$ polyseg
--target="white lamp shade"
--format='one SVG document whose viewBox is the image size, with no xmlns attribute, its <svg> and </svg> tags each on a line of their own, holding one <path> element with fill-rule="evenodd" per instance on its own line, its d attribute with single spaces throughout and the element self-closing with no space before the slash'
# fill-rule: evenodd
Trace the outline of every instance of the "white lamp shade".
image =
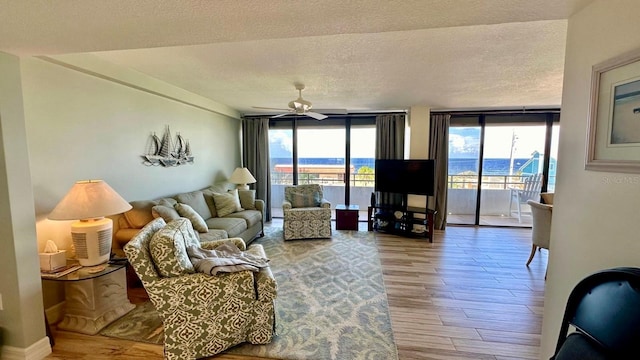
<svg viewBox="0 0 640 360">
<path fill-rule="evenodd" d="M 85 181 L 78 181 L 47 217 L 52 220 L 80 220 L 71 224 L 71 234 L 77 259 L 82 266 L 92 266 L 104 263 L 110 259 L 112 234 L 113 228 L 111 219 L 104 217 L 111 215 L 122 213 L 133 207 L 102 180 L 89 180 Z"/>
<path fill-rule="evenodd" d="M 65 220 L 92 219 L 122 213 L 133 207 L 116 192 L 105 182 L 101 180 L 84 180 L 76 182 L 63 199 L 57 205 L 49 215 L 48 218 L 52 220 Z"/>
<path fill-rule="evenodd" d="M 230 182 L 233 183 L 243 185 L 247 184 L 254 183 L 257 181 L 246 167 L 239 167 L 234 170 L 234 171 L 229 179 Z"/>
</svg>

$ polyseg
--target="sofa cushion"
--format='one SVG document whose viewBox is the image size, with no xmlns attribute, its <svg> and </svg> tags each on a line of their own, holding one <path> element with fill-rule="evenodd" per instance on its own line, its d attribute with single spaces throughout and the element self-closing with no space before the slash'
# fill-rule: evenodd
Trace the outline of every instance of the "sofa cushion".
<svg viewBox="0 0 640 360">
<path fill-rule="evenodd" d="M 213 240 L 228 239 L 229 237 L 228 233 L 224 230 L 220 229 L 208 229 L 210 230 L 206 233 L 196 233 L 199 237 L 200 242 L 212 241 Z"/>
<path fill-rule="evenodd" d="M 205 200 L 204 195 L 202 191 L 194 191 L 192 192 L 179 194 L 174 197 L 180 203 L 188 205 L 200 215 L 203 219 L 207 219 L 213 216 Z"/>
<path fill-rule="evenodd" d="M 227 216 L 227 218 L 239 218 L 244 219 L 247 223 L 247 227 L 251 227 L 261 222 L 262 218 L 262 214 L 260 211 L 254 210 L 243 210 L 245 211 L 236 212 Z"/>
<path fill-rule="evenodd" d="M 208 229 L 207 225 L 202 217 L 190 206 L 182 203 L 175 204 L 175 208 L 180 216 L 188 219 L 191 223 L 194 229 L 201 233 L 207 233 Z"/>
<path fill-rule="evenodd" d="M 153 206 L 157 205 L 157 201 L 149 200 L 143 200 L 141 201 L 134 201 L 130 202 L 133 208 L 123 213 L 124 216 L 131 228 L 135 228 L 139 229 L 143 227 L 154 219 L 152 214 L 152 210 Z"/>
<path fill-rule="evenodd" d="M 218 216 L 213 196 L 214 192 L 212 190 L 208 189 L 203 189 L 205 190 L 202 190 L 205 201 L 211 213 L 211 217 L 216 217 Z"/>
<path fill-rule="evenodd" d="M 240 202 L 242 208 L 246 210 L 255 210 L 255 190 L 238 190 L 238 195 Z"/>
<path fill-rule="evenodd" d="M 172 206 L 161 205 L 157 205 L 152 208 L 152 214 L 154 218 L 161 217 L 168 223 L 169 222 L 176 219 L 180 218 L 180 216 L 176 209 Z"/>
<path fill-rule="evenodd" d="M 155 266 L 161 276 L 166 277 L 180 276 L 186 274 L 193 273 L 194 269 L 186 251 L 187 247 L 195 244 L 200 245 L 190 223 L 187 219 L 181 218 L 172 221 L 154 234 L 149 243 L 149 250 Z"/>
<path fill-rule="evenodd" d="M 240 218 L 224 217 L 225 218 L 217 217 L 206 220 L 208 227 L 212 229 L 222 229 L 226 231 L 229 237 L 235 237 L 247 229 L 247 224 L 245 220 Z"/>
<path fill-rule="evenodd" d="M 214 193 L 213 196 L 217 214 L 219 217 L 223 217 L 238 211 L 244 210 L 241 206 L 237 190 L 233 189 L 226 193 Z"/>
</svg>

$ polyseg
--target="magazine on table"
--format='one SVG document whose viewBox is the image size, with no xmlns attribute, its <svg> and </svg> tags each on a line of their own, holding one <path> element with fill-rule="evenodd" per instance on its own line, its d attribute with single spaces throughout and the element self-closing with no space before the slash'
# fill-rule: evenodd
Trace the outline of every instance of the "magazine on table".
<svg viewBox="0 0 640 360">
<path fill-rule="evenodd" d="M 65 266 L 65 267 L 54 270 L 49 271 L 43 270 L 41 270 L 41 277 L 50 279 L 53 278 L 57 278 L 66 275 L 75 271 L 81 268 L 82 268 L 82 266 L 77 264 L 72 264 Z"/>
</svg>

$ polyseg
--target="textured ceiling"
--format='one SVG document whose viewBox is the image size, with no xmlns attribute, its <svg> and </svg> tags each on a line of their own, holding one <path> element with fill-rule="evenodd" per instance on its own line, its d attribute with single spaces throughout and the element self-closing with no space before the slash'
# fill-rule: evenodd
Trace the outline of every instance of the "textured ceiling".
<svg viewBox="0 0 640 360">
<path fill-rule="evenodd" d="M 435 109 L 506 108 L 560 106 L 567 18 L 593 0 L 425 0 L 403 1 L 375 0 L 364 1 L 314 0 L 226 1 L 108 0 L 26 1 L 0 0 L 0 50 L 22 56 L 89 53 L 113 63 L 133 69 L 237 109 L 242 113 L 258 113 L 252 106 L 283 107 L 298 96 L 293 83 L 299 82 L 307 85 L 302 97 L 313 102 L 315 109 L 345 109 L 352 111 L 395 110 L 418 106 L 429 106 Z"/>
</svg>

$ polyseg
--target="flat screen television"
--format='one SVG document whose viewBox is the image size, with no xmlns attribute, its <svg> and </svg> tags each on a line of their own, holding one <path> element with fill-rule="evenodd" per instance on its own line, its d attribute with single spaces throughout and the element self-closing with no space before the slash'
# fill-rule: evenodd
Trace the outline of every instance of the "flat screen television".
<svg viewBox="0 0 640 360">
<path fill-rule="evenodd" d="M 375 162 L 375 191 L 406 194 L 426 195 L 431 196 L 434 194 L 434 181 L 435 161 L 432 159 L 418 159 L 400 160 L 378 159 Z"/>
</svg>

